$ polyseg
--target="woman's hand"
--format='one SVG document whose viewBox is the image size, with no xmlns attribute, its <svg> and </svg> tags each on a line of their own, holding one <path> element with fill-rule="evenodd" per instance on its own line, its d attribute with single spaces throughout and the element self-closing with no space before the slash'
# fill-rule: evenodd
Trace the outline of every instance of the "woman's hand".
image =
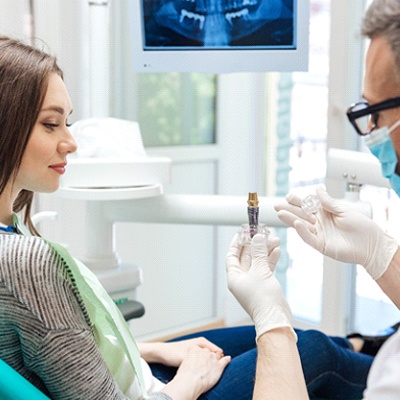
<svg viewBox="0 0 400 400">
<path fill-rule="evenodd" d="M 191 350 L 195 348 L 206 349 L 215 354 L 219 360 L 223 355 L 222 349 L 203 337 L 199 337 L 191 339 L 173 342 L 158 343 L 143 343 L 139 344 L 139 349 L 142 356 L 148 363 L 155 362 L 174 367 L 179 367 Z"/>
<path fill-rule="evenodd" d="M 231 360 L 231 356 L 223 356 L 222 352 L 211 351 L 208 347 L 202 347 L 197 345 L 187 347 L 188 350 L 173 380 L 166 385 L 162 391 L 167 394 L 175 400 L 195 400 L 203 393 L 211 389 L 219 380 L 224 370 Z"/>
</svg>

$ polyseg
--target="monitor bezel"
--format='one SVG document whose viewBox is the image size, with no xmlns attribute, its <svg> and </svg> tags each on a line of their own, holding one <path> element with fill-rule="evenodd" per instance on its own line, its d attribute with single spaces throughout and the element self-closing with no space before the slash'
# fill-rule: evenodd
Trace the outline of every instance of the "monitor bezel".
<svg viewBox="0 0 400 400">
<path fill-rule="evenodd" d="M 267 72 L 271 71 L 282 72 L 304 71 L 308 70 L 309 40 L 309 0 L 295 0 L 295 25 L 296 47 L 283 49 L 257 48 L 214 49 L 206 48 L 183 48 L 178 50 L 167 48 L 160 50 L 148 50 L 144 48 L 144 20 L 142 16 L 142 0 L 131 0 L 132 32 L 132 57 L 133 67 L 136 72 L 194 72 L 217 73 L 246 72 Z"/>
</svg>

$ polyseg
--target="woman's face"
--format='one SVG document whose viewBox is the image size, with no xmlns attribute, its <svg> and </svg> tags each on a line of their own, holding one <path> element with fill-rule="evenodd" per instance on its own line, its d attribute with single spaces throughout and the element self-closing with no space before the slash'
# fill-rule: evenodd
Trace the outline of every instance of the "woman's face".
<svg viewBox="0 0 400 400">
<path fill-rule="evenodd" d="M 42 107 L 26 147 L 16 179 L 14 182 L 14 188 L 19 191 L 23 189 L 38 192 L 52 192 L 58 189 L 61 175 L 65 172 L 65 168 L 67 163 L 67 155 L 75 151 L 77 147 L 75 142 L 67 127 L 68 123 L 68 118 L 72 111 L 72 104 L 63 81 L 60 76 L 55 73 L 50 76 L 48 87 Z"/>
</svg>

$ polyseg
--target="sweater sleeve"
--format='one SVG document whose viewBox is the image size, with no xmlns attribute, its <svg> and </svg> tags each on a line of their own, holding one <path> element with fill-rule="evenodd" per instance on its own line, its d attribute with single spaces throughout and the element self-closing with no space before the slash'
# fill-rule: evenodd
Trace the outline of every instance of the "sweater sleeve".
<svg viewBox="0 0 400 400">
<path fill-rule="evenodd" d="M 36 358 L 38 362 L 35 370 L 42 378 L 51 395 L 55 399 L 69 400 L 76 399 L 94 400 L 103 399 L 127 399 L 121 392 L 106 366 L 101 356 L 91 333 L 87 331 L 53 331 L 46 336 Z M 173 400 L 168 396 L 162 393 L 154 393 L 149 398 L 153 400 Z"/>
<path fill-rule="evenodd" d="M 114 400 L 126 399 L 116 383 L 102 358 L 79 297 L 59 257 L 39 238 L 29 238 L 14 235 L 0 238 L 1 257 L 0 272 L 0 280 L 10 293 L 14 306 L 3 313 L 1 322 L 17 328 L 19 347 L 18 352 L 21 352 L 24 367 L 21 373 L 28 375 L 31 381 L 40 387 L 44 384 L 51 398 L 58 400 L 99 400 L 97 399 Z M 155 393 L 149 397 L 153 399 L 172 400 L 162 393 Z"/>
</svg>

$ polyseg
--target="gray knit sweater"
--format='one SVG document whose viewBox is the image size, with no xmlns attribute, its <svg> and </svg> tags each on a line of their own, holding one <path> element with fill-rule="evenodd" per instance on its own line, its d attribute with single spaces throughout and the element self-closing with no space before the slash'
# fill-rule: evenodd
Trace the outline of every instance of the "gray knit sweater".
<svg viewBox="0 0 400 400">
<path fill-rule="evenodd" d="M 39 237 L 26 237 L 14 234 L 0 234 L 0 357 L 50 397 L 54 399 L 71 400 L 91 400 L 125 399 L 105 364 L 97 347 L 83 303 L 73 284 L 69 271 L 65 267 L 60 257 Z M 154 393 L 149 398 L 171 400 L 164 393 Z"/>
</svg>

